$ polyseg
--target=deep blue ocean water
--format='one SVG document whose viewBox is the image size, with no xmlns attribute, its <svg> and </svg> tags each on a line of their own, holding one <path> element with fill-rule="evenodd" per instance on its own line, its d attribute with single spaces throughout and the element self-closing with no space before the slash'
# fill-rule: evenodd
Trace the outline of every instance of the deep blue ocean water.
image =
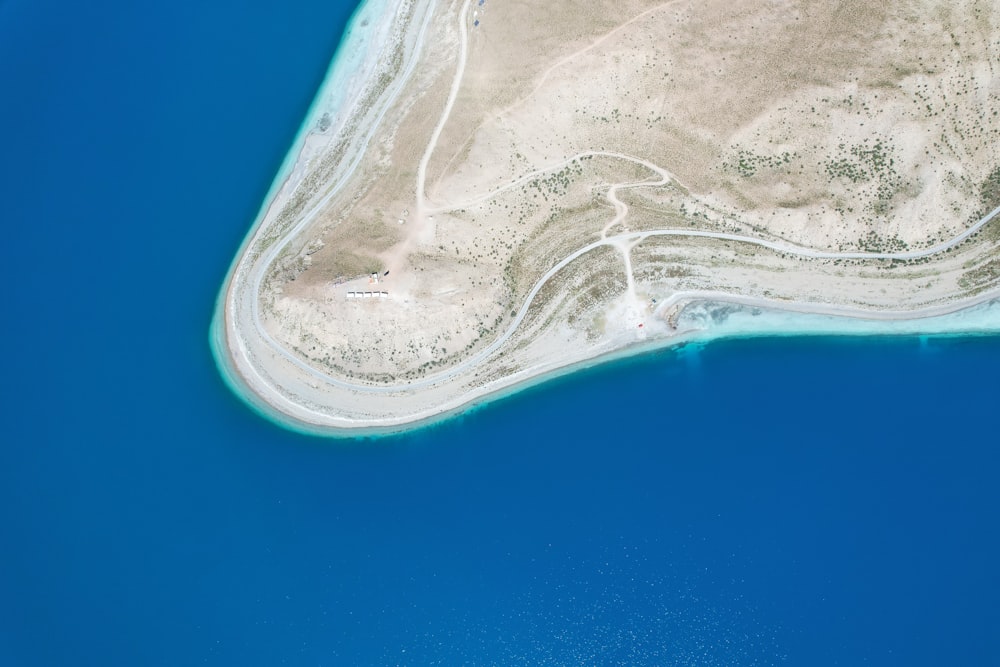
<svg viewBox="0 0 1000 667">
<path fill-rule="evenodd" d="M 340 665 L 424 664 L 517 665 L 927 665 L 1000 663 L 998 437 L 1000 338 L 782 339 L 725 342 L 650 355 L 557 380 L 416 434 L 377 441 L 331 442 L 287 432 L 258 418 L 223 386 L 208 349 L 208 328 L 217 291 L 321 78 L 353 6 L 312 0 L 291 3 L 177 2 L 140 9 L 126 2 L 80 3 L 0 0 L 0 80 L 3 319 L 0 367 L 3 425 L 0 453 L 0 665 Z"/>
</svg>

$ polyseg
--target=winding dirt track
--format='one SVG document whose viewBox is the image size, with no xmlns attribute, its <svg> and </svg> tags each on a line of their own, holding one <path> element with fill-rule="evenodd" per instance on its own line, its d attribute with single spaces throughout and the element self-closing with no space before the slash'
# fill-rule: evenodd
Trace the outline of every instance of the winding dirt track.
<svg viewBox="0 0 1000 667">
<path fill-rule="evenodd" d="M 534 171 L 489 192 L 459 203 L 438 207 L 428 207 L 425 192 L 427 167 L 459 93 L 468 53 L 468 12 L 471 0 L 466 0 L 461 9 L 459 30 L 461 47 L 455 74 L 446 104 L 419 164 L 417 176 L 417 216 L 451 211 L 481 203 L 546 173 L 557 170 L 583 157 L 596 156 L 625 160 L 644 166 L 659 176 L 658 180 L 611 184 L 606 195 L 616 214 L 602 230 L 601 239 L 580 248 L 558 262 L 537 281 L 506 330 L 490 344 L 465 360 L 441 372 L 412 382 L 389 386 L 368 386 L 333 377 L 309 365 L 287 350 L 266 331 L 259 318 L 258 298 L 264 272 L 293 237 L 306 226 L 353 174 L 378 124 L 413 69 L 426 27 L 425 19 L 414 53 L 395 90 L 372 125 L 353 160 L 336 184 L 255 267 L 261 267 L 253 279 L 252 318 L 257 335 L 266 341 L 272 351 L 326 385 L 367 394 L 388 394 L 430 386 L 447 381 L 477 365 L 499 350 L 514 334 L 524 319 L 534 298 L 549 280 L 573 261 L 602 246 L 614 246 L 623 253 L 630 292 L 635 296 L 629 249 L 644 239 L 660 236 L 693 237 L 746 243 L 797 256 L 820 259 L 916 259 L 944 252 L 969 238 L 1000 213 L 1000 206 L 990 212 L 967 230 L 949 240 L 925 249 L 895 253 L 833 252 L 735 234 L 667 228 L 608 236 L 608 232 L 627 217 L 629 207 L 616 196 L 619 190 L 628 188 L 657 187 L 676 180 L 666 169 L 643 158 L 610 151 L 585 151 L 542 169 Z M 714 291 L 688 291 L 676 293 L 659 305 L 656 313 L 684 301 L 706 300 L 805 313 L 880 320 L 914 319 L 946 314 L 999 298 L 998 288 L 948 305 L 905 311 L 874 311 L 844 306 L 799 302 L 784 302 Z"/>
</svg>

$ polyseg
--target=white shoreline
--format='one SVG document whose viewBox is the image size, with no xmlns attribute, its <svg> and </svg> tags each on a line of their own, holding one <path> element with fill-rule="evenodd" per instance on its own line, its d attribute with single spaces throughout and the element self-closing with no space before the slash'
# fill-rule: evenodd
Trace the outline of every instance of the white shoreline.
<svg viewBox="0 0 1000 667">
<path fill-rule="evenodd" d="M 755 307 L 747 307 L 717 327 L 679 333 L 675 336 L 639 343 L 546 369 L 525 369 L 516 376 L 509 376 L 505 384 L 462 397 L 459 403 L 429 414 L 410 414 L 392 422 L 385 420 L 348 426 L 323 425 L 296 418 L 275 408 L 247 385 L 244 378 L 231 366 L 231 359 L 224 353 L 225 343 L 218 328 L 213 326 L 211 340 L 220 371 L 227 385 L 257 413 L 272 424 L 297 433 L 335 439 L 359 439 L 391 436 L 435 426 L 516 394 L 522 391 L 577 372 L 620 361 L 691 345 L 705 345 L 718 341 L 764 338 L 852 338 L 991 337 L 1000 336 L 1000 297 L 991 301 L 960 309 L 948 314 L 922 318 L 870 320 L 852 317 L 772 310 L 754 314 Z"/>
<path fill-rule="evenodd" d="M 279 193 L 288 183 L 300 161 L 305 144 L 322 113 L 336 114 L 337 122 L 332 122 L 329 134 L 331 144 L 341 135 L 355 111 L 355 107 L 379 69 L 379 56 L 386 47 L 391 45 L 393 36 L 387 28 L 391 27 L 394 15 L 384 11 L 392 3 L 400 4 L 401 0 L 363 0 L 352 15 L 345 27 L 342 40 L 336 49 L 322 81 L 268 190 L 257 215 L 234 257 L 216 304 L 216 317 L 220 316 L 230 285 L 247 249 L 256 238 Z M 366 21 L 371 29 L 365 30 L 356 25 Z M 378 32 L 374 37 L 382 37 L 381 41 L 371 38 L 370 32 Z"/>
<path fill-rule="evenodd" d="M 532 366 L 447 400 L 431 409 L 414 411 L 391 418 L 361 420 L 322 415 L 323 419 L 312 421 L 304 416 L 316 412 L 285 397 L 260 374 L 253 355 L 232 317 L 243 305 L 256 317 L 262 272 L 252 279 L 249 271 L 258 264 L 266 266 L 312 217 L 348 180 L 394 96 L 388 89 L 372 110 L 355 108 L 379 73 L 379 55 L 389 49 L 410 47 L 404 74 L 388 86 L 398 92 L 417 59 L 423 31 L 437 4 L 434 0 L 414 0 L 414 18 L 408 35 L 396 35 L 392 29 L 404 0 L 367 0 L 355 11 L 318 92 L 268 192 L 266 200 L 234 260 L 218 300 L 211 330 L 211 344 L 218 368 L 233 391 L 268 420 L 295 431 L 338 437 L 379 435 L 422 427 L 573 371 L 656 350 L 726 338 L 747 338 L 765 336 L 840 335 L 865 336 L 994 334 L 1000 332 L 1000 289 L 963 301 L 910 312 L 867 311 L 812 303 L 779 303 L 719 293 L 691 293 L 676 295 L 674 303 L 727 302 L 744 308 L 767 309 L 761 315 L 737 314 L 718 326 L 685 331 L 643 343 L 596 351 L 586 358 L 567 357 L 550 364 Z M 351 142 L 353 151 L 344 157 L 337 173 L 336 183 L 317 203 L 261 258 L 248 262 L 248 253 L 264 231 L 272 207 L 302 165 L 306 143 L 320 114 L 337 113 L 328 144 L 354 122 L 358 128 Z M 387 388 L 384 393 L 400 393 L 412 385 Z M 436 384 L 448 379 L 433 377 L 426 384 Z M 247 370 L 257 375 L 257 383 L 247 378 Z M 242 300 L 235 294 L 242 287 Z"/>
</svg>

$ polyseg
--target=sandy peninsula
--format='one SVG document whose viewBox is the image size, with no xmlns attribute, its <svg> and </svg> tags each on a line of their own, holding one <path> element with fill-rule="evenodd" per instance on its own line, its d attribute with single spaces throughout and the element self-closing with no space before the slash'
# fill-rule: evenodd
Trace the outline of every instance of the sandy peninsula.
<svg viewBox="0 0 1000 667">
<path fill-rule="evenodd" d="M 1000 5 L 983 1 L 823 2 L 816 0 L 611 1 L 371 0 L 360 8 L 301 131 L 236 259 L 219 299 L 211 337 L 218 364 L 232 387 L 262 414 L 291 428 L 332 436 L 403 430 L 563 372 L 646 350 L 728 335 L 1000 332 L 1000 39 Z"/>
</svg>

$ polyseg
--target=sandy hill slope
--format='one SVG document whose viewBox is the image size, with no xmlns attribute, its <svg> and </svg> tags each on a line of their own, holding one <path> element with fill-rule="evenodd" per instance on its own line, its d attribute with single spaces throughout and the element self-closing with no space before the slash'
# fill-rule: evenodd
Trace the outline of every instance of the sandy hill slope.
<svg viewBox="0 0 1000 667">
<path fill-rule="evenodd" d="M 386 101 L 376 125 L 359 121 L 337 136 L 317 125 L 292 176 L 297 185 L 278 195 L 262 228 L 285 229 L 303 219 L 295 234 L 262 233 L 246 253 L 248 270 L 258 274 L 254 323 L 280 355 L 315 370 L 313 385 L 334 377 L 344 388 L 391 387 L 461 376 L 463 392 L 651 339 L 668 339 L 692 325 L 690 305 L 708 300 L 868 317 L 928 313 L 989 298 L 1000 288 L 1000 223 L 988 217 L 1000 202 L 1000 7 L 992 2 L 759 0 L 691 2 L 474 0 L 433 4 L 405 80 L 403 56 L 387 50 L 388 69 L 368 102 Z M 351 154 L 350 133 L 372 133 L 337 189 L 329 185 Z M 398 21 L 412 33 L 421 3 L 403 4 Z"/>
</svg>

